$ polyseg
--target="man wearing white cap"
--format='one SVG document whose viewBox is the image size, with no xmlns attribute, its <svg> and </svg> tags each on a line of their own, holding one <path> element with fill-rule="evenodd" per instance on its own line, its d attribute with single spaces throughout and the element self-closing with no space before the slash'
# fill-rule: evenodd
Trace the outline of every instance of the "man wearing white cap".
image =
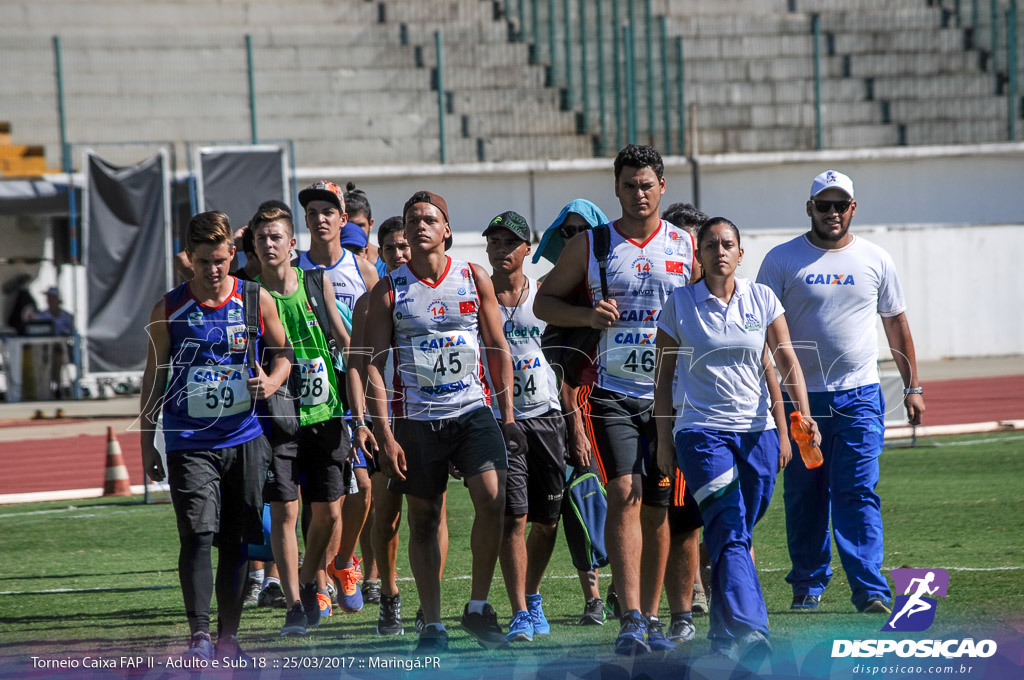
<svg viewBox="0 0 1024 680">
<path fill-rule="evenodd" d="M 878 457 L 882 451 L 885 406 L 877 372 L 878 344 L 875 315 L 881 315 L 885 334 L 905 386 L 905 402 L 910 424 L 918 424 L 925 409 L 903 294 L 890 254 L 848 231 L 857 207 L 852 179 L 831 169 L 814 178 L 806 208 L 812 228 L 806 233 L 771 250 L 764 260 L 756 281 L 771 287 L 785 307 L 795 348 L 806 380 L 812 414 L 821 429 L 824 465 L 809 471 L 797 455 L 785 470 L 785 503 L 788 544 L 792 568 L 786 578 L 793 588 L 795 610 L 815 610 L 832 575 L 829 518 L 857 611 L 889 614 L 890 590 L 881 569 L 884 554 L 880 499 L 875 490 L 879 477 Z"/>
</svg>

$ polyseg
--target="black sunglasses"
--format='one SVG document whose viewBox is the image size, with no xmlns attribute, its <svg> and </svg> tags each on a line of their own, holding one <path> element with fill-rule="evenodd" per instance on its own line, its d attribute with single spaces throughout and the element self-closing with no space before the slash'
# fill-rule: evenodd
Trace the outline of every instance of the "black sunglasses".
<svg viewBox="0 0 1024 680">
<path fill-rule="evenodd" d="M 569 239 L 576 235 L 576 234 L 589 228 L 588 226 L 563 225 L 559 228 L 559 232 L 563 239 Z"/>
<path fill-rule="evenodd" d="M 840 215 L 848 211 L 852 203 L 851 200 L 832 201 L 826 200 L 813 200 L 815 208 L 818 212 L 825 214 L 829 213 L 833 208 Z"/>
</svg>

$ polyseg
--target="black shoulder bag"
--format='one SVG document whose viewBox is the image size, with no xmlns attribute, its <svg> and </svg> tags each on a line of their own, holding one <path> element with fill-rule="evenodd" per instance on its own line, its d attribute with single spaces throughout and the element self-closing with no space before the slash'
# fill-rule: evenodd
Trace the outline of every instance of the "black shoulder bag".
<svg viewBox="0 0 1024 680">
<path fill-rule="evenodd" d="M 601 331 L 588 327 L 567 327 L 548 324 L 541 338 L 542 351 L 549 364 L 556 370 L 556 374 L 560 380 L 574 387 L 579 386 L 585 371 L 592 366 Z M 599 225 L 591 231 L 594 241 L 594 253 L 599 265 L 599 271 L 602 295 L 603 299 L 608 299 L 607 268 L 610 245 L 610 231 L 608 225 Z M 589 307 L 590 303 L 586 281 L 583 286 L 566 299 L 569 304 Z"/>
<path fill-rule="evenodd" d="M 272 422 L 271 444 L 275 444 L 295 438 L 298 434 L 300 425 L 298 396 L 301 391 L 301 378 L 299 365 L 296 361 L 291 367 L 287 381 L 276 392 L 265 399 L 267 410 Z M 247 365 L 254 370 L 258 363 L 256 355 L 256 342 L 259 324 L 260 285 L 246 280 L 243 284 L 243 303 L 247 334 Z"/>
</svg>

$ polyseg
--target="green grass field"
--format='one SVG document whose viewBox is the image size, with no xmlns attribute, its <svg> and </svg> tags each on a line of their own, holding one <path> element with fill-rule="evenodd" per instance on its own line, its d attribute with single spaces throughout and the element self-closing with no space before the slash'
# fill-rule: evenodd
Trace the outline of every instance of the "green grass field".
<svg viewBox="0 0 1024 680">
<path fill-rule="evenodd" d="M 177 538 L 170 504 L 141 505 L 138 500 L 96 501 L 49 503 L 0 507 L 0 527 L 5 565 L 0 571 L 0 677 L 15 677 L 27 658 L 135 654 L 165 657 L 179 653 L 188 635 L 176 574 Z M 886 567 L 942 567 L 950 570 L 949 596 L 940 602 L 936 621 L 926 636 L 1018 636 L 1024 627 L 1024 437 L 1013 434 L 937 439 L 932 447 L 887 450 L 883 456 L 881 492 L 886 530 Z M 587 629 L 575 625 L 583 604 L 577 580 L 561 537 L 542 589 L 553 634 L 502 652 L 484 652 L 457 625 L 469 591 L 471 505 L 462 485 L 451 482 L 449 504 L 451 546 L 443 591 L 443 613 L 451 634 L 452 663 L 490 667 L 506 678 L 513 670 L 555 664 L 590 664 L 610 660 L 616 624 Z M 777 649 L 806 650 L 838 638 L 877 637 L 885 618 L 854 613 L 839 559 L 832 564 L 836 574 L 817 614 L 790 613 L 791 592 L 783 579 L 788 568 L 780 479 L 772 507 L 755 532 L 757 561 Z M 278 637 L 284 610 L 246 609 L 240 634 L 247 649 L 274 658 L 299 655 L 361 658 L 407 654 L 416 637 L 380 638 L 375 635 L 376 605 L 355 614 L 336 615 L 304 639 Z M 398 569 L 408 631 L 418 604 L 403 537 Z M 706 652 L 707 618 L 697 620 L 698 640 L 672 653 L 682 659 Z M 506 625 L 510 610 L 498 569 L 490 598 Z"/>
</svg>

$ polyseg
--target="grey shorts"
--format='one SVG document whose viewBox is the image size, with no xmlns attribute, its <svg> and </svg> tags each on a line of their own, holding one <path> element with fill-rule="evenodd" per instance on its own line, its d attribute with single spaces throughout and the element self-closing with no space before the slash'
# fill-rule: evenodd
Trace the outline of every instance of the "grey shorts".
<svg viewBox="0 0 1024 680">
<path fill-rule="evenodd" d="M 552 410 L 541 416 L 517 421 L 526 435 L 528 446 L 525 455 L 510 457 L 508 461 L 508 473 L 506 479 L 506 515 L 527 515 L 528 521 L 553 524 L 558 522 L 565 483 L 566 455 L 565 443 L 566 433 L 564 419 L 560 410 Z"/>
<path fill-rule="evenodd" d="M 168 478 L 179 534 L 184 535 L 214 532 L 218 544 L 244 543 L 263 544 L 262 514 L 263 504 L 262 492 L 271 456 L 271 448 L 265 437 L 261 435 L 238 446 L 208 450 L 180 450 L 167 452 Z"/>
<path fill-rule="evenodd" d="M 390 480 L 388 488 L 393 491 L 423 498 L 438 496 L 446 491 L 450 461 L 464 477 L 469 478 L 490 470 L 506 470 L 508 465 L 504 439 L 490 408 L 481 407 L 455 418 L 425 421 L 396 418 L 393 427 L 394 436 L 405 452 L 407 468 L 405 481 Z"/>
<path fill-rule="evenodd" d="M 299 485 L 307 502 L 331 502 L 349 493 L 355 481 L 351 462 L 347 459 L 350 446 L 350 439 L 345 422 L 337 417 L 323 422 L 301 427 L 297 439 L 274 446 L 273 455 L 264 490 L 265 500 L 272 502 L 292 501 L 299 499 Z"/>
</svg>

